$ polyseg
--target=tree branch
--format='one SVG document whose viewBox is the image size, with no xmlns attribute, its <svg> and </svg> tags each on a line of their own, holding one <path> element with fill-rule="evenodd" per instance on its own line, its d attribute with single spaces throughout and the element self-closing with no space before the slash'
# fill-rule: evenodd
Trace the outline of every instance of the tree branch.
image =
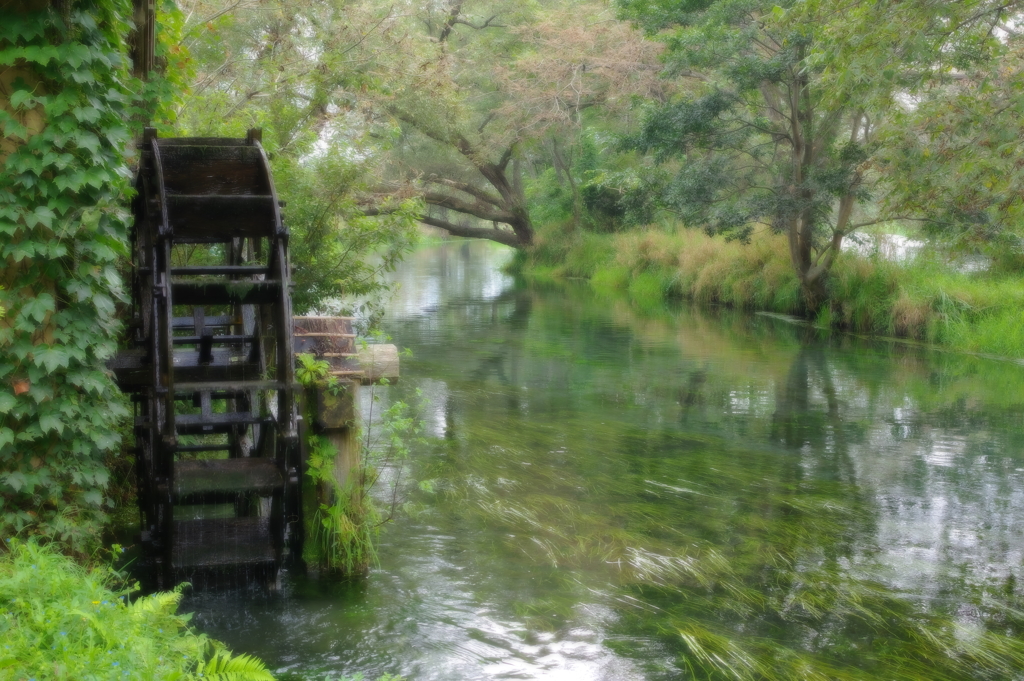
<svg viewBox="0 0 1024 681">
<path fill-rule="evenodd" d="M 514 149 L 514 145 L 510 145 L 503 153 L 501 158 L 496 167 L 503 173 L 512 157 Z"/>
<path fill-rule="evenodd" d="M 494 228 L 487 228 L 458 225 L 436 217 L 422 214 L 416 217 L 422 223 L 445 230 L 451 235 L 468 238 L 488 239 L 515 248 L 520 248 L 523 244 L 520 239 L 513 231 Z M 368 207 L 361 210 L 366 217 L 373 217 L 391 214 L 399 209 L 383 209 Z"/>
<path fill-rule="evenodd" d="M 446 19 L 438 39 L 440 43 L 445 43 L 450 35 L 456 22 L 458 22 L 462 7 L 462 2 L 456 2 L 452 7 L 447 18 Z"/>
<path fill-rule="evenodd" d="M 484 129 L 490 122 L 496 116 L 496 112 L 491 111 L 477 129 L 477 134 L 482 134 Z"/>
<path fill-rule="evenodd" d="M 509 222 L 515 219 L 515 215 L 508 211 L 494 208 L 480 202 L 470 203 L 441 192 L 423 192 L 422 197 L 426 203 L 473 216 L 483 220 L 498 222 Z"/>
<path fill-rule="evenodd" d="M 480 25 L 475 25 L 463 19 L 456 19 L 453 23 L 467 26 L 476 30 L 482 30 L 488 28 L 505 28 L 505 25 L 490 23 L 499 17 L 496 13 Z"/>
<path fill-rule="evenodd" d="M 460 237 L 488 239 L 518 249 L 522 244 L 518 236 L 513 231 L 490 228 L 471 227 L 458 225 L 430 216 L 422 215 L 417 218 L 423 223 L 446 230 L 449 234 Z"/>
<path fill-rule="evenodd" d="M 426 183 L 443 185 L 471 195 L 480 201 L 488 203 L 500 208 L 504 205 L 502 199 L 489 193 L 488 192 L 468 183 L 447 179 L 433 175 L 424 180 Z"/>
<path fill-rule="evenodd" d="M 340 55 L 344 55 L 359 46 L 372 33 L 382 24 L 388 19 L 390 19 L 395 6 L 391 6 L 385 16 L 378 21 L 372 28 L 363 35 L 362 35 L 358 41 L 341 52 Z"/>
</svg>

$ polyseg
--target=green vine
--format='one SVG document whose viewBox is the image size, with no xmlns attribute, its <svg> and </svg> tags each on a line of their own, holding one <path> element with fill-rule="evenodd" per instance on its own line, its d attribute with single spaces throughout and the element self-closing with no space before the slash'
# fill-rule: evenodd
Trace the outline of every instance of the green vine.
<svg viewBox="0 0 1024 681">
<path fill-rule="evenodd" d="M 142 105 L 153 92 L 128 76 L 124 43 L 132 8 L 126 0 L 79 0 L 62 4 L 59 12 L 45 3 L 30 3 L 28 12 L 6 12 L 0 26 L 0 158 L 5 164 L 0 180 L 0 303 L 8 312 L 0 322 L 0 534 L 43 534 L 67 542 L 72 549 L 83 551 L 96 541 L 105 516 L 108 473 L 103 458 L 118 445 L 117 423 L 128 412 L 103 363 L 114 353 L 120 326 L 114 308 L 126 298 L 116 265 L 126 254 L 128 218 L 124 202 L 131 188 L 125 154 L 132 144 L 130 122 L 149 115 Z"/>
</svg>

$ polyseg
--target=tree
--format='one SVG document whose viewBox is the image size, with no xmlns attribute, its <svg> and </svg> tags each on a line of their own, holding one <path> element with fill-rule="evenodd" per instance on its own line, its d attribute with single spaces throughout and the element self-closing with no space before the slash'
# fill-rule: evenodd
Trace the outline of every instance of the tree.
<svg viewBox="0 0 1024 681">
<path fill-rule="evenodd" d="M 658 77 L 660 44 L 646 39 L 627 23 L 615 20 L 601 3 L 559 7 L 550 10 L 534 22 L 517 30 L 524 47 L 517 59 L 496 69 L 495 80 L 506 101 L 495 113 L 523 137 L 541 143 L 556 177 L 569 189 L 573 227 L 581 225 L 585 202 L 594 207 L 594 186 L 588 182 L 591 178 L 577 176 L 581 167 L 591 172 L 598 163 L 594 134 L 587 136 L 585 132 L 618 132 L 632 124 L 633 99 L 639 97 L 662 101 L 672 84 Z"/>
<path fill-rule="evenodd" d="M 580 191 L 570 169 L 586 109 L 622 109 L 633 93 L 647 94 L 663 86 L 655 81 L 657 46 L 612 17 L 601 3 L 552 3 L 547 8 L 519 3 L 480 1 L 430 4 L 412 17 L 420 31 L 395 32 L 394 55 L 400 55 L 379 78 L 389 85 L 371 102 L 375 110 L 398 122 L 404 135 L 391 149 L 387 174 L 382 183 L 380 195 L 397 192 L 420 196 L 429 208 L 419 218 L 454 235 L 487 238 L 515 247 L 527 247 L 533 242 L 534 229 L 523 187 L 526 162 L 541 155 L 570 183 L 578 220 Z"/>
<path fill-rule="evenodd" d="M 1024 260 L 1024 165 L 1021 161 L 1020 139 L 1024 133 L 1024 35 L 1014 28 L 1021 21 L 1021 2 L 975 2 L 959 8 L 956 15 L 945 17 L 938 31 L 922 26 L 920 20 L 907 26 L 908 15 L 900 13 L 887 18 L 894 39 L 933 35 L 944 40 L 924 52 L 933 56 L 915 65 L 902 102 L 896 102 L 879 133 L 882 143 L 873 163 L 880 175 L 879 199 L 887 213 L 914 217 L 921 221 L 925 233 L 955 250 L 991 253 L 1000 263 L 1019 267 Z"/>
<path fill-rule="evenodd" d="M 415 236 L 414 217 L 421 207 L 416 200 L 391 200 L 379 218 L 369 218 L 354 199 L 365 189 L 380 158 L 380 141 L 370 138 L 358 105 L 361 94 L 378 86 L 373 78 L 387 33 L 395 29 L 393 12 L 370 3 L 324 2 L 229 2 L 196 0 L 183 5 L 187 15 L 176 51 L 190 61 L 191 90 L 166 128 L 168 135 L 243 136 L 248 127 L 262 127 L 279 194 L 287 200 L 286 223 L 291 232 L 295 311 L 300 314 L 312 311 L 352 312 L 355 305 L 370 307 L 388 288 L 379 274 L 395 267 Z"/>
<path fill-rule="evenodd" d="M 264 127 L 267 148 L 299 170 L 310 156 L 333 155 L 361 173 L 342 172 L 347 187 L 335 196 L 360 196 L 358 203 L 340 201 L 338 218 L 347 222 L 373 216 L 387 230 L 397 209 L 399 221 L 412 210 L 420 221 L 459 236 L 482 237 L 520 248 L 532 243 L 534 231 L 524 185 L 532 161 L 559 166 L 579 204 L 579 185 L 566 168 L 572 165 L 585 110 L 625 112 L 631 95 L 665 88 L 657 79 L 656 45 L 614 18 L 603 3 L 556 1 L 545 5 L 504 0 L 446 0 L 418 5 L 386 5 L 370 0 L 311 2 L 191 0 L 182 7 L 188 16 L 180 51 L 191 55 L 195 72 L 191 94 L 180 109 L 176 131 L 191 134 L 237 134 L 255 125 Z M 292 227 L 301 242 L 305 227 L 292 218 Z"/>
<path fill-rule="evenodd" d="M 859 0 L 776 3 L 772 0 L 619 0 L 621 11 L 667 44 L 666 72 L 686 83 L 686 92 L 665 106 L 654 107 L 632 144 L 678 164 L 677 174 L 664 189 L 663 201 L 687 222 L 744 239 L 759 223 L 789 236 L 790 257 L 808 308 L 814 310 L 827 299 L 827 275 L 840 251 L 844 238 L 860 227 L 895 214 L 867 215 L 859 222 L 854 218 L 878 179 L 876 157 L 881 148 L 879 134 L 895 105 L 959 59 L 970 59 L 971 50 L 991 48 L 991 20 L 1005 19 L 1008 4 L 975 0 L 968 2 L 868 2 Z"/>
<path fill-rule="evenodd" d="M 486 238 L 514 247 L 530 245 L 534 234 L 523 189 L 522 167 L 516 153 L 521 141 L 513 131 L 495 124 L 494 109 L 502 100 L 488 77 L 495 55 L 502 53 L 512 57 L 518 50 L 517 40 L 505 29 L 528 19 L 531 10 L 510 2 L 473 3 L 457 1 L 428 4 L 413 14 L 399 18 L 405 30 L 391 34 L 393 58 L 378 75 L 385 86 L 368 100 L 373 116 L 398 123 L 403 135 L 390 150 L 388 170 L 374 196 L 368 196 L 370 214 L 385 211 L 374 204 L 395 194 L 421 197 L 430 208 L 419 215 L 421 221 L 457 236 Z M 473 14 L 469 5 L 487 13 Z"/>
<path fill-rule="evenodd" d="M 664 191 L 664 203 L 680 212 L 685 222 L 744 239 L 759 222 L 789 236 L 790 256 L 809 308 L 814 309 L 826 298 L 825 279 L 846 235 L 856 227 L 851 221 L 856 201 L 863 196 L 863 160 L 874 129 L 867 113 L 850 98 L 835 99 L 819 87 L 823 65 L 815 63 L 816 46 L 810 25 L 785 26 L 772 18 L 773 1 L 724 2 L 689 0 L 656 3 L 622 0 L 623 15 L 638 21 L 668 44 L 667 71 L 689 82 L 685 93 L 666 105 L 652 109 L 632 143 L 641 150 L 656 152 L 660 160 L 676 159 L 680 169 Z"/>
</svg>

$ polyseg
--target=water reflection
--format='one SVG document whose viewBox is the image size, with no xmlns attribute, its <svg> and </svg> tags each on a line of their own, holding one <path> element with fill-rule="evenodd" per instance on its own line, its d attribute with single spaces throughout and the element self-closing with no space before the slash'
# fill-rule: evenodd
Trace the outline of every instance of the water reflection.
<svg viewBox="0 0 1024 681">
<path fill-rule="evenodd" d="M 285 598 L 262 604 L 212 598 L 193 602 L 203 629 L 296 674 L 399 672 L 411 679 L 686 679 L 687 669 L 701 669 L 702 651 L 748 671 L 721 678 L 808 678 L 813 667 L 829 678 L 1012 678 L 992 660 L 983 660 L 957 640 L 987 641 L 981 628 L 958 634 L 954 627 L 998 623 L 1001 633 L 1020 632 L 1017 620 L 997 604 L 1019 605 L 1024 519 L 1020 367 L 835 336 L 767 317 L 677 310 L 642 316 L 624 301 L 599 299 L 586 287 L 519 285 L 497 269 L 505 254 L 486 243 L 462 243 L 421 251 L 399 275 L 402 287 L 386 323 L 395 340 L 415 353 L 385 398 L 416 401 L 432 441 L 416 451 L 411 469 L 432 493 L 411 486 L 408 498 L 425 510 L 386 532 L 379 570 L 360 584 L 332 585 L 293 580 Z"/>
</svg>

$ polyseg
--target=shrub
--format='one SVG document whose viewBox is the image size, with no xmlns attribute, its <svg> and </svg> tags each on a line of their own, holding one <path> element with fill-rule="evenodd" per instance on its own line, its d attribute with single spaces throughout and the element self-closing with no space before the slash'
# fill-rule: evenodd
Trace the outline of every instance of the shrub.
<svg viewBox="0 0 1024 681">
<path fill-rule="evenodd" d="M 188 616 L 175 614 L 181 595 L 180 589 L 128 601 L 129 589 L 118 586 L 124 582 L 111 568 L 97 567 L 87 570 L 47 545 L 8 540 L 9 553 L 0 560 L 0 600 L 4 605 L 0 618 L 0 679 L 172 679 L 189 680 L 201 677 L 209 681 L 273 680 L 261 661 L 247 655 L 234 656 L 220 644 L 188 628 Z"/>
</svg>

